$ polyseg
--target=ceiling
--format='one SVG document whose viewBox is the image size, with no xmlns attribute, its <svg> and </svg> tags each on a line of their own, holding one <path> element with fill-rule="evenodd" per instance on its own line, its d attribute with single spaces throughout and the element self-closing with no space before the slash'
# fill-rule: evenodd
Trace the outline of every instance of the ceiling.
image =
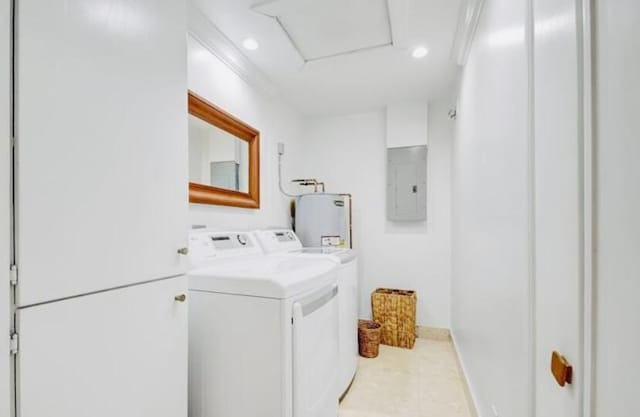
<svg viewBox="0 0 640 417">
<path fill-rule="evenodd" d="M 456 65 L 451 58 L 451 52 L 461 0 L 193 0 L 194 5 L 276 86 L 278 92 L 285 100 L 305 114 L 340 114 L 378 109 L 389 103 L 405 100 L 438 98 L 450 96 L 456 74 Z M 251 52 L 242 48 L 242 41 L 249 37 L 256 39 L 261 47 Z M 430 53 L 423 59 L 412 58 L 411 52 L 415 46 L 426 46 Z"/>
</svg>

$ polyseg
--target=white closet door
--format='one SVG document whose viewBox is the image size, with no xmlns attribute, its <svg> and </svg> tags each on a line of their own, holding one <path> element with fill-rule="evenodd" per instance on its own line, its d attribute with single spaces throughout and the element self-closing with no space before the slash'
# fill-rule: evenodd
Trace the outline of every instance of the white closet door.
<svg viewBox="0 0 640 417">
<path fill-rule="evenodd" d="M 18 263 L 20 279 L 19 306 L 184 273 L 186 263 L 175 251 L 186 244 L 187 187 L 186 28 L 184 0 L 20 0 L 17 4 L 17 145 Z"/>
<path fill-rule="evenodd" d="M 581 215 L 582 193 L 581 173 L 582 143 L 579 108 L 579 43 L 578 2 L 574 0 L 534 0 L 535 122 L 535 230 L 536 366 L 536 415 L 547 417 L 580 417 L 581 391 L 583 379 L 581 330 L 582 232 L 582 219 Z M 559 351 L 574 367 L 573 383 L 560 388 L 551 374 L 550 363 L 552 351 Z"/>
<path fill-rule="evenodd" d="M 640 294 L 640 120 L 638 113 L 640 106 L 640 57 L 637 53 L 640 49 L 640 3 L 636 0 L 597 0 L 594 4 L 595 45 L 596 49 L 594 70 L 596 96 L 595 111 L 596 207 L 595 237 L 597 241 L 595 285 L 595 370 L 594 417 L 621 417 L 640 416 L 638 377 L 640 373 L 640 303 L 638 299 Z"/>
<path fill-rule="evenodd" d="M 187 413 L 187 331 L 188 303 L 174 300 L 175 295 L 187 294 L 187 281 L 184 276 L 26 308 L 19 311 L 20 350 L 18 356 L 19 375 L 18 386 L 18 409 L 20 417 L 64 416 L 70 417 L 185 417 Z"/>
<path fill-rule="evenodd" d="M 10 138 L 11 130 L 10 109 L 11 105 L 10 92 L 10 71 L 11 49 L 10 12 L 11 8 L 10 1 L 0 2 L 0 191 L 0 242 L 0 265 L 4 265 L 0 270 L 0 333 L 4 339 L 9 333 L 11 316 L 10 301 L 9 270 L 6 266 L 10 264 L 10 220 L 11 198 L 9 193 L 11 168 L 10 157 Z M 9 347 L 5 340 L 0 340 L 0 416 L 10 416 L 11 357 L 9 353 Z"/>
</svg>

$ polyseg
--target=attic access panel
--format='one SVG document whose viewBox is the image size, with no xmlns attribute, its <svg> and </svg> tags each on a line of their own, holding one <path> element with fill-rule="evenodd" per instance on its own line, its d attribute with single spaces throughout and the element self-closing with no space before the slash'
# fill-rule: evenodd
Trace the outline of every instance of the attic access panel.
<svg viewBox="0 0 640 417">
<path fill-rule="evenodd" d="M 368 49 L 392 45 L 393 41 L 387 0 L 273 0 L 253 6 L 253 10 L 271 17 L 275 18 L 304 60 L 308 62 Z"/>
</svg>

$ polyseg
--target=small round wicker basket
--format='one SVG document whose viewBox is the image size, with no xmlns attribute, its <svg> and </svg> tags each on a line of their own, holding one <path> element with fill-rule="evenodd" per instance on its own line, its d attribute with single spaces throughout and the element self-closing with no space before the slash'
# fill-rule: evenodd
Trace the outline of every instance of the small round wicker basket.
<svg viewBox="0 0 640 417">
<path fill-rule="evenodd" d="M 371 320 L 359 320 L 358 327 L 359 354 L 366 358 L 374 358 L 378 356 L 379 352 L 379 347 L 381 336 L 381 324 Z"/>
</svg>

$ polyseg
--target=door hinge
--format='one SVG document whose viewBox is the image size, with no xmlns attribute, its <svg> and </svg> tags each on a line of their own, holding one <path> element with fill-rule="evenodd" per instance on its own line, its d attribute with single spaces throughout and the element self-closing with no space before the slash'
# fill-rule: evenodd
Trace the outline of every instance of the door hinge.
<svg viewBox="0 0 640 417">
<path fill-rule="evenodd" d="M 13 356 L 14 355 L 18 354 L 19 342 L 19 337 L 17 333 L 13 333 L 10 338 L 10 352 Z"/>
<path fill-rule="evenodd" d="M 15 265 L 11 265 L 10 268 L 10 282 L 12 286 L 16 286 L 17 284 L 17 266 Z"/>
<path fill-rule="evenodd" d="M 10 140 L 10 144 L 12 147 L 16 147 L 15 146 L 16 141 L 15 136 L 12 135 Z"/>
</svg>

